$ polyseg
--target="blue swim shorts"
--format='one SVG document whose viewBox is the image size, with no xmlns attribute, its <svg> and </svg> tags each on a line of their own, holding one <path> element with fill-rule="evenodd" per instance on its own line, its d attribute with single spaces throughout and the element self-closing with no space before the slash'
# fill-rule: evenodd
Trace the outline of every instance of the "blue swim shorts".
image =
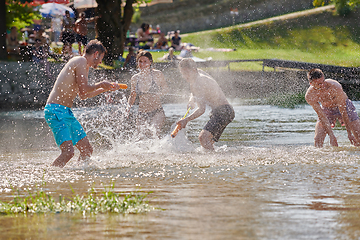
<svg viewBox="0 0 360 240">
<path fill-rule="evenodd" d="M 46 104 L 44 111 L 45 115 L 45 119 L 52 131 L 57 145 L 60 147 L 61 144 L 66 141 L 72 141 L 72 144 L 75 145 L 79 142 L 78 141 L 86 137 L 86 133 L 81 125 L 75 117 L 71 109 L 68 107 L 62 105 L 49 103 L 51 104 Z"/>
<path fill-rule="evenodd" d="M 337 119 L 343 126 L 344 124 L 343 119 L 338 107 L 332 108 L 328 108 L 322 107 L 322 108 L 328 119 L 332 127 L 334 127 Z M 352 100 L 347 99 L 346 102 L 346 108 L 349 120 L 351 122 L 359 119 L 359 117 L 356 111 L 355 107 L 351 101 Z"/>
</svg>

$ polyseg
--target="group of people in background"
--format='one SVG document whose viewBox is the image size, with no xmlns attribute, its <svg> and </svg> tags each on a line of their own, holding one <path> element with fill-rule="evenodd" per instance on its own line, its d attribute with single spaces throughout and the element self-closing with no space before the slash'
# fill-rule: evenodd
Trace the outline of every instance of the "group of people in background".
<svg viewBox="0 0 360 240">
<path fill-rule="evenodd" d="M 160 29 L 153 31 L 150 29 L 150 25 L 147 23 L 142 23 L 140 27 L 137 29 L 136 33 L 137 37 L 136 41 L 140 49 L 155 49 L 168 50 L 171 46 L 175 51 L 180 51 L 183 47 L 181 43 L 180 31 L 178 30 L 169 33 L 169 39 L 167 39 L 165 33 L 160 31 Z M 155 33 L 158 37 L 156 43 L 153 37 Z"/>
<path fill-rule="evenodd" d="M 34 20 L 33 28 L 26 28 L 22 29 L 23 34 L 22 38 L 19 38 L 18 30 L 15 26 L 11 27 L 10 31 L 7 35 L 6 41 L 8 54 L 11 55 L 19 55 L 21 51 L 21 46 L 32 46 L 32 53 L 34 53 L 34 48 L 36 48 L 36 54 L 32 55 L 31 60 L 46 59 L 49 55 L 49 48 L 52 42 L 48 33 L 52 34 L 51 36 L 56 47 L 62 42 L 62 46 L 61 53 L 64 60 L 67 60 L 73 56 L 72 44 L 78 42 L 78 51 L 79 55 L 83 55 L 83 49 L 86 45 L 88 41 L 87 37 L 88 31 L 88 24 L 98 18 L 97 17 L 87 18 L 85 12 L 81 12 L 77 20 L 71 17 L 69 11 L 65 11 L 65 16 L 57 15 L 52 17 L 49 30 L 47 34 L 44 27 L 41 23 L 41 20 Z"/>
</svg>

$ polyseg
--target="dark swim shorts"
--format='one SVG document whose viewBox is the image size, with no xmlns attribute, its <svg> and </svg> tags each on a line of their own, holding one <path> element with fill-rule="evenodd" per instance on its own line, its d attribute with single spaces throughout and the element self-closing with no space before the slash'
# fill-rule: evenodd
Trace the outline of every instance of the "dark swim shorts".
<svg viewBox="0 0 360 240">
<path fill-rule="evenodd" d="M 65 31 L 63 31 L 62 34 L 62 42 L 65 44 L 73 44 L 75 41 L 75 34 L 71 32 Z"/>
<path fill-rule="evenodd" d="M 76 34 L 76 40 L 77 42 L 81 42 L 84 46 L 86 46 L 88 42 L 87 36 L 79 35 L 81 34 Z"/>
<path fill-rule="evenodd" d="M 219 139 L 224 130 L 229 123 L 232 122 L 235 117 L 235 113 L 233 108 L 232 106 L 227 104 L 228 105 L 222 105 L 215 109 L 213 109 L 210 115 L 210 119 L 207 123 L 203 129 L 208 131 L 213 135 L 213 139 L 216 143 Z"/>
<path fill-rule="evenodd" d="M 328 108 L 322 107 L 322 108 L 328 119 L 332 127 L 334 127 L 337 119 L 343 126 L 344 124 L 343 119 L 338 107 L 332 108 Z M 346 107 L 350 123 L 351 122 L 359 119 L 359 117 L 356 111 L 355 107 L 351 101 L 352 100 L 347 99 L 346 102 Z"/>
</svg>

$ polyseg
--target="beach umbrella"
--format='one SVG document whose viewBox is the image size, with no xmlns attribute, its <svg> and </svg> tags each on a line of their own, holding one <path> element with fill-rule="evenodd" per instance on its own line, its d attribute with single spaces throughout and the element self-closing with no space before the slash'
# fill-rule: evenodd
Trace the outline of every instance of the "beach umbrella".
<svg viewBox="0 0 360 240">
<path fill-rule="evenodd" d="M 68 10 L 70 13 L 70 17 L 75 17 L 74 11 L 70 8 L 64 5 L 55 3 L 47 3 L 42 5 L 41 5 L 39 10 L 42 16 L 45 17 L 54 17 L 57 15 L 65 15 L 65 11 Z"/>
</svg>

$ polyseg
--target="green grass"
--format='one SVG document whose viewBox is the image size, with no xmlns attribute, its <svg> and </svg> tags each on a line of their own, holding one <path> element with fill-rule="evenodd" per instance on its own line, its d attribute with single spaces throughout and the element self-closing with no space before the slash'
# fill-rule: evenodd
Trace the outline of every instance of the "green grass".
<svg viewBox="0 0 360 240">
<path fill-rule="evenodd" d="M 59 213 L 63 212 L 70 213 L 95 214 L 102 213 L 120 213 L 124 214 L 131 213 L 143 213 L 152 210 L 153 208 L 149 206 L 148 202 L 144 200 L 149 193 L 142 194 L 134 193 L 130 193 L 126 195 L 114 192 L 114 185 L 111 187 L 105 188 L 103 192 L 99 194 L 93 188 L 84 196 L 76 195 L 70 198 L 65 198 L 60 195 L 58 201 L 57 201 L 49 194 L 42 190 L 38 190 L 34 193 L 28 192 L 26 197 L 21 197 L 19 190 L 17 196 L 14 196 L 13 200 L 9 202 L 0 202 L 0 214 L 17 214 L 21 213 L 25 214 L 44 213 Z"/>
<path fill-rule="evenodd" d="M 335 15 L 331 12 L 323 12 L 323 13 L 300 17 L 295 19 L 273 21 L 248 27 L 236 26 L 210 31 L 186 34 L 181 41 L 191 43 L 201 48 L 200 53 L 194 53 L 195 57 L 206 58 L 211 57 L 215 60 L 274 58 L 288 60 L 308 62 L 351 67 L 360 67 L 360 41 L 359 12 L 355 12 L 348 18 L 343 18 Z M 207 48 L 226 48 L 237 49 L 237 51 L 231 52 L 216 52 L 206 51 Z"/>
<path fill-rule="evenodd" d="M 277 106 L 283 108 L 295 108 L 301 105 L 306 104 L 305 95 L 305 93 L 304 92 L 300 93 L 292 93 L 279 95 L 275 95 L 268 97 L 265 101 L 266 104 Z"/>
</svg>

